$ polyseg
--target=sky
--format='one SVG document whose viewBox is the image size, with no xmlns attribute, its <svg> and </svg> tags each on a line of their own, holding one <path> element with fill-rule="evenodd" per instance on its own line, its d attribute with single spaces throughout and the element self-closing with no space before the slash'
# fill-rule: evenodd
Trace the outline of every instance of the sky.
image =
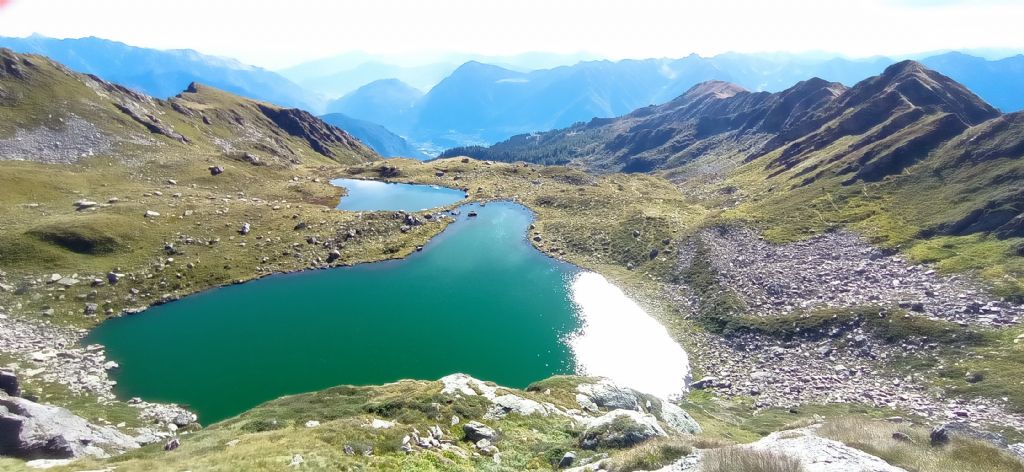
<svg viewBox="0 0 1024 472">
<path fill-rule="evenodd" d="M 489 55 L 510 55 L 530 51 L 565 53 L 588 52 L 611 59 L 684 56 L 693 53 L 708 56 L 724 52 L 792 52 L 823 51 L 851 57 L 896 56 L 943 50 L 986 48 L 1024 49 L 1024 0 L 503 0 L 286 0 L 0 0 L 0 36 L 25 36 L 35 33 L 58 38 L 96 36 L 138 46 L 164 49 L 187 48 L 273 69 L 356 50 L 379 54 L 414 54 L 426 51 L 443 51 Z"/>
</svg>

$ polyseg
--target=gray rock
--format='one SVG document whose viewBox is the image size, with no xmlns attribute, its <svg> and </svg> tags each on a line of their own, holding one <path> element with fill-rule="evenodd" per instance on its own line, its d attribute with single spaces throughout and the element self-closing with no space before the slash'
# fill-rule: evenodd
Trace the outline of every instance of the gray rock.
<svg viewBox="0 0 1024 472">
<path fill-rule="evenodd" d="M 20 395 L 20 387 L 18 379 L 15 373 L 10 371 L 0 370 L 0 390 L 11 396 L 16 396 Z"/>
<path fill-rule="evenodd" d="M 586 449 L 594 449 L 602 447 L 615 448 L 628 448 L 656 437 L 664 437 L 668 435 L 653 415 L 631 410 L 614 410 L 591 421 L 582 434 L 580 444 Z"/>
<path fill-rule="evenodd" d="M 98 204 L 97 202 L 83 199 L 75 202 L 74 203 L 75 208 L 80 211 L 96 207 Z"/>
<path fill-rule="evenodd" d="M 193 423 L 195 419 L 194 415 L 190 415 L 183 412 L 175 416 L 172 423 L 179 427 L 184 427 L 189 425 Z"/>
<path fill-rule="evenodd" d="M 208 169 L 213 176 L 219 175 L 223 173 L 224 171 L 223 167 L 217 166 L 210 166 Z"/>
<path fill-rule="evenodd" d="M 929 436 L 930 440 L 930 444 L 933 446 L 940 446 L 946 444 L 950 441 L 950 435 L 946 424 L 942 424 L 932 429 Z"/>
<path fill-rule="evenodd" d="M 912 443 L 913 442 L 912 438 L 908 435 L 902 432 L 897 431 L 892 434 L 892 438 L 895 440 L 902 442 Z"/>
<path fill-rule="evenodd" d="M 653 411 L 655 415 L 660 417 L 665 424 L 670 428 L 680 433 L 698 434 L 702 431 L 698 423 L 686 412 L 678 406 L 667 401 L 657 400 L 652 410 L 661 410 L 659 411 Z"/>
<path fill-rule="evenodd" d="M 490 427 L 481 423 L 474 421 L 464 424 L 463 426 L 463 430 L 466 439 L 475 443 L 481 440 L 493 440 L 497 435 L 496 431 Z"/>
<path fill-rule="evenodd" d="M 562 413 L 555 407 L 548 403 L 542 403 L 510 394 L 496 396 L 491 399 L 492 405 L 485 417 L 488 419 L 499 419 L 513 413 L 518 415 L 525 416 L 537 414 L 543 416 Z"/>
<path fill-rule="evenodd" d="M 565 453 L 558 463 L 558 468 L 567 468 L 572 466 L 575 461 L 576 457 L 576 453 L 571 451 Z"/>
<path fill-rule="evenodd" d="M 577 386 L 577 391 L 585 396 L 599 408 L 614 409 L 640 410 L 640 402 L 637 394 L 634 390 L 620 386 L 608 379 L 601 379 L 597 383 L 587 384 L 581 384 Z"/>
<path fill-rule="evenodd" d="M 906 472 L 904 469 L 890 465 L 883 460 L 867 453 L 832 440 L 826 439 L 816 435 L 816 426 L 795 430 L 776 432 L 756 442 L 741 447 L 754 450 L 770 452 L 790 457 L 800 461 L 805 472 Z"/>
<path fill-rule="evenodd" d="M 705 377 L 700 380 L 690 384 L 691 389 L 723 388 L 727 388 L 731 386 L 730 382 L 720 380 L 715 377 Z"/>
<path fill-rule="evenodd" d="M 113 428 L 95 425 L 63 408 L 50 405 L 43 405 L 21 398 L 10 397 L 6 394 L 0 394 L 0 454 L 26 459 L 69 458 L 86 456 L 106 457 L 113 453 L 119 453 L 140 447 L 134 439 Z"/>
<path fill-rule="evenodd" d="M 251 229 L 251 225 L 247 222 L 242 224 L 241 228 L 239 229 L 239 233 L 242 235 L 246 235 L 250 233 Z"/>
</svg>

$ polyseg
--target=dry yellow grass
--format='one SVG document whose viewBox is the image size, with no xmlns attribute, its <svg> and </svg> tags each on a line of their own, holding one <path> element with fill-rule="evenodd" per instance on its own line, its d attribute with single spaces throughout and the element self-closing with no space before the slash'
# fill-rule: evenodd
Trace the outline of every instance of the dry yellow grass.
<svg viewBox="0 0 1024 472">
<path fill-rule="evenodd" d="M 955 436 L 948 445 L 934 448 L 930 445 L 928 428 L 855 417 L 846 417 L 828 420 L 818 432 L 824 437 L 838 441 L 881 458 L 893 465 L 918 472 L 1024 472 L 1024 464 L 1008 453 L 986 442 Z M 893 434 L 899 432 L 908 436 L 911 441 L 894 439 Z"/>
<path fill-rule="evenodd" d="M 704 454 L 700 470 L 704 472 L 802 472 L 804 469 L 798 460 L 790 457 L 765 451 L 756 451 L 739 447 L 728 447 L 711 450 Z"/>
</svg>

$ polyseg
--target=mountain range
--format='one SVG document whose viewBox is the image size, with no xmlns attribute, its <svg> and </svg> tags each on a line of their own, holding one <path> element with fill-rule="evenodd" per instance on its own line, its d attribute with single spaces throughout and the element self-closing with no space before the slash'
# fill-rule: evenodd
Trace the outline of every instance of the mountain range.
<svg viewBox="0 0 1024 472">
<path fill-rule="evenodd" d="M 479 159 L 575 165 L 599 172 L 659 172 L 687 186 L 698 182 L 729 195 L 740 189 L 748 203 L 757 201 L 758 214 L 770 214 L 773 208 L 790 208 L 795 198 L 806 212 L 809 203 L 824 192 L 836 200 L 863 198 L 869 184 L 885 186 L 885 194 L 899 193 L 903 216 L 912 212 L 922 234 L 961 235 L 989 231 L 1001 237 L 1024 236 L 1024 190 L 1012 183 L 1024 178 L 1024 165 L 1019 158 L 1024 148 L 1024 112 L 1004 114 L 955 81 L 914 61 L 903 61 L 851 87 L 818 78 L 806 80 L 778 93 L 748 91 L 740 86 L 720 81 L 703 82 L 665 105 L 643 107 L 616 119 L 599 118 L 556 131 L 519 135 L 490 147 L 466 147 L 449 150 L 442 157 L 466 155 Z"/>
<path fill-rule="evenodd" d="M 296 107 L 315 111 L 321 107 L 315 95 L 276 73 L 261 68 L 243 64 L 233 59 L 205 55 L 193 50 L 164 50 L 136 47 L 113 41 L 92 37 L 77 39 L 55 39 L 36 35 L 25 38 L 0 37 L 0 48 L 7 48 L 16 52 L 44 55 L 78 72 L 91 74 L 157 98 L 166 98 L 177 94 L 192 82 L 198 82 L 242 96 L 285 106 Z"/>
<path fill-rule="evenodd" d="M 391 82 L 387 87 L 362 88 L 331 104 L 331 110 L 379 123 L 429 147 L 447 147 L 471 144 L 487 145 L 518 134 L 563 127 L 595 117 L 608 118 L 622 115 L 641 107 L 666 103 L 696 84 L 711 80 L 727 81 L 753 91 L 781 91 L 808 77 L 819 77 L 828 81 L 853 84 L 880 72 L 895 61 L 887 58 L 856 60 L 836 58 L 812 59 L 789 55 L 722 54 L 708 59 L 694 55 L 680 59 L 660 59 L 584 62 L 569 66 L 526 72 L 520 72 L 493 65 L 474 62 L 465 63 L 410 106 L 413 94 L 405 94 L 397 103 L 390 98 L 398 90 L 412 88 Z M 1001 110 L 1014 111 L 1024 108 L 1024 55 L 993 61 L 958 53 L 948 53 L 923 59 L 922 63 L 959 81 Z"/>
<path fill-rule="evenodd" d="M 446 148 L 468 145 L 489 145 L 515 135 L 564 127 L 589 119 L 621 116 L 637 108 L 666 103 L 698 83 L 713 80 L 729 81 L 751 91 L 779 92 L 810 76 L 850 85 L 880 72 L 895 61 L 889 58 L 849 59 L 820 55 L 726 53 L 712 57 L 689 56 L 681 59 L 660 59 L 572 62 L 592 57 L 585 54 L 565 55 L 537 53 L 506 57 L 481 57 L 491 63 L 472 61 L 456 66 L 466 55 L 441 55 L 417 58 L 377 58 L 360 52 L 298 65 L 278 73 L 189 50 L 166 51 L 136 47 L 97 38 L 59 39 L 36 36 L 25 38 L 0 38 L 0 47 L 46 55 L 77 71 L 88 73 L 156 97 L 171 97 L 194 81 L 246 97 L 322 113 L 339 113 L 383 126 L 389 133 L 406 137 L 411 147 L 437 153 Z M 1024 55 L 994 60 L 954 52 L 924 57 L 921 63 L 960 82 L 1000 110 L 1010 112 L 1024 108 Z M 336 87 L 335 92 L 356 88 L 340 98 L 328 100 L 332 92 L 327 87 Z M 561 63 L 573 64 L 550 68 L 538 68 Z"/>
</svg>

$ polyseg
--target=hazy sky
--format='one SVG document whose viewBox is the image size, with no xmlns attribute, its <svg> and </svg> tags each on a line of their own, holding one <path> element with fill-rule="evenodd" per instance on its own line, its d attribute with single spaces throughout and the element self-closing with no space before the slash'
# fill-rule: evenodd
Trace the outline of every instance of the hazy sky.
<svg viewBox="0 0 1024 472">
<path fill-rule="evenodd" d="M 286 0 L 0 0 L 0 36 L 23 36 L 34 33 L 55 37 L 97 36 L 146 47 L 195 49 L 205 53 L 234 57 L 250 64 L 276 68 L 356 49 L 376 53 L 405 53 L 429 50 L 502 55 L 530 51 L 571 52 L 587 51 L 610 58 L 709 55 L 727 51 L 754 52 L 777 51 L 800 52 L 812 50 L 835 52 L 850 56 L 893 55 L 949 49 L 1024 47 L 1024 0 L 502 0 Z"/>
</svg>

